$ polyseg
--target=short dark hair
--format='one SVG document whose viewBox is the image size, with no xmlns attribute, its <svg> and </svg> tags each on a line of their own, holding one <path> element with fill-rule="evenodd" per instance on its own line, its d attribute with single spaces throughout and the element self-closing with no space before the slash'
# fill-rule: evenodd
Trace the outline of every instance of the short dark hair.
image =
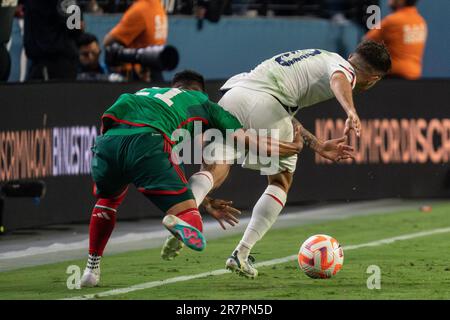
<svg viewBox="0 0 450 320">
<path fill-rule="evenodd" d="M 418 0 L 406 0 L 405 3 L 406 6 L 415 6 L 417 4 Z"/>
<path fill-rule="evenodd" d="M 188 84 L 192 82 L 195 82 L 201 84 L 202 90 L 205 90 L 205 82 L 204 78 L 201 74 L 196 72 L 192 70 L 185 70 L 175 74 L 172 81 L 172 85 L 176 84 L 177 83 L 183 83 Z"/>
<path fill-rule="evenodd" d="M 97 42 L 98 44 L 98 38 L 94 35 L 90 33 L 83 33 L 78 37 L 77 42 L 78 47 L 88 45 L 93 42 Z"/>
<path fill-rule="evenodd" d="M 387 48 L 383 43 L 379 43 L 371 40 L 366 40 L 361 43 L 357 46 L 356 52 L 366 63 L 376 71 L 386 74 L 390 71 L 392 63 L 390 54 Z"/>
</svg>

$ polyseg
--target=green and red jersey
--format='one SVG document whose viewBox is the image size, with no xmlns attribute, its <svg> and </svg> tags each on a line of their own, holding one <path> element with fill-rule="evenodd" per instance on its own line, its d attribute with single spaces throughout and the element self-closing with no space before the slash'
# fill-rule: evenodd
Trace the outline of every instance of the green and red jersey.
<svg viewBox="0 0 450 320">
<path fill-rule="evenodd" d="M 202 121 L 204 129 L 212 128 L 216 128 L 224 133 L 228 129 L 236 130 L 242 128 L 241 123 L 232 115 L 217 104 L 210 101 L 207 95 L 201 92 L 195 91 L 184 90 L 176 88 L 147 88 L 139 91 L 134 94 L 122 94 L 118 99 L 102 116 L 102 133 L 106 132 L 109 128 L 113 127 L 115 123 L 120 123 L 138 127 L 152 127 L 158 130 L 170 139 L 171 135 L 176 129 L 183 128 L 187 130 L 192 134 L 194 130 L 194 121 Z"/>
</svg>

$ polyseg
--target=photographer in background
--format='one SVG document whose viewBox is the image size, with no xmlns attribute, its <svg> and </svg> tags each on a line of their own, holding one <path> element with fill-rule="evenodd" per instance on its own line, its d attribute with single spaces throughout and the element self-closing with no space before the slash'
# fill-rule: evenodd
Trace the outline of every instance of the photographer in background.
<svg viewBox="0 0 450 320">
<path fill-rule="evenodd" d="M 77 42 L 78 46 L 79 54 L 79 62 L 77 79 L 82 80 L 95 80 L 104 79 L 108 72 L 107 66 L 100 62 L 99 58 L 101 53 L 101 51 L 97 37 L 95 35 L 88 33 L 83 33 L 79 38 Z"/>
<path fill-rule="evenodd" d="M 76 43 L 76 39 L 82 32 L 82 28 L 70 30 L 67 26 L 67 19 L 71 16 L 67 12 L 67 8 L 78 3 L 74 0 L 48 0 L 42 1 L 28 0 L 24 0 L 24 44 L 27 57 L 31 60 L 31 67 L 28 75 L 28 79 L 33 80 L 39 80 L 74 79 L 76 78 L 78 62 L 78 51 Z"/>
<path fill-rule="evenodd" d="M 168 18 L 160 0 L 136 0 L 125 13 L 118 24 L 104 37 L 104 45 L 106 47 L 118 43 L 127 48 L 143 48 L 151 46 L 162 46 L 166 44 L 168 32 Z M 153 81 L 163 81 L 162 70 L 155 67 L 148 69 L 138 64 L 127 64 L 121 66 L 122 73 L 126 73 L 126 78 L 130 80 Z"/>
</svg>

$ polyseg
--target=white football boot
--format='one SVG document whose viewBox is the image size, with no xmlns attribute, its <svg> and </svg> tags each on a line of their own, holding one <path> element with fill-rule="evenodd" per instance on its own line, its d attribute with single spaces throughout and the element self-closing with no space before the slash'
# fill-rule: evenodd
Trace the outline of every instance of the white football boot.
<svg viewBox="0 0 450 320">
<path fill-rule="evenodd" d="M 256 278 L 258 274 L 258 269 L 254 268 L 253 264 L 255 260 L 253 256 L 249 255 L 247 259 L 239 256 L 238 250 L 235 250 L 231 256 L 227 259 L 225 268 L 242 276 L 252 279 Z"/>
<path fill-rule="evenodd" d="M 98 285 L 100 280 L 100 267 L 93 269 L 86 268 L 81 279 L 80 286 L 83 287 L 94 287 Z"/>
<path fill-rule="evenodd" d="M 168 261 L 172 260 L 179 255 L 184 246 L 184 243 L 179 240 L 174 236 L 170 235 L 166 240 L 162 248 L 161 253 L 161 258 L 164 260 L 168 260 Z"/>
</svg>

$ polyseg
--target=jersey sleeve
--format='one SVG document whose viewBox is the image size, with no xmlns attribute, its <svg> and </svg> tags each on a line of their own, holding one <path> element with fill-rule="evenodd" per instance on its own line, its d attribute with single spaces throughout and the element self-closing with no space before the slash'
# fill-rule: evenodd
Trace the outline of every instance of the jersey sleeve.
<svg viewBox="0 0 450 320">
<path fill-rule="evenodd" d="M 225 133 L 227 129 L 237 130 L 243 127 L 236 117 L 224 109 L 219 105 L 208 100 L 206 103 L 206 107 L 207 107 L 210 120 L 209 127 L 217 129 Z"/>
<path fill-rule="evenodd" d="M 145 22 L 145 18 L 142 12 L 144 8 L 137 2 L 132 5 L 126 12 L 118 24 L 111 30 L 111 35 L 125 46 L 129 46 L 133 41 L 146 27 Z"/>
<path fill-rule="evenodd" d="M 328 75 L 330 80 L 334 73 L 339 72 L 343 73 L 351 84 L 352 88 L 354 88 L 356 84 L 356 74 L 352 67 L 346 62 L 342 61 L 340 61 L 337 59 L 332 59 L 328 65 Z"/>
</svg>

